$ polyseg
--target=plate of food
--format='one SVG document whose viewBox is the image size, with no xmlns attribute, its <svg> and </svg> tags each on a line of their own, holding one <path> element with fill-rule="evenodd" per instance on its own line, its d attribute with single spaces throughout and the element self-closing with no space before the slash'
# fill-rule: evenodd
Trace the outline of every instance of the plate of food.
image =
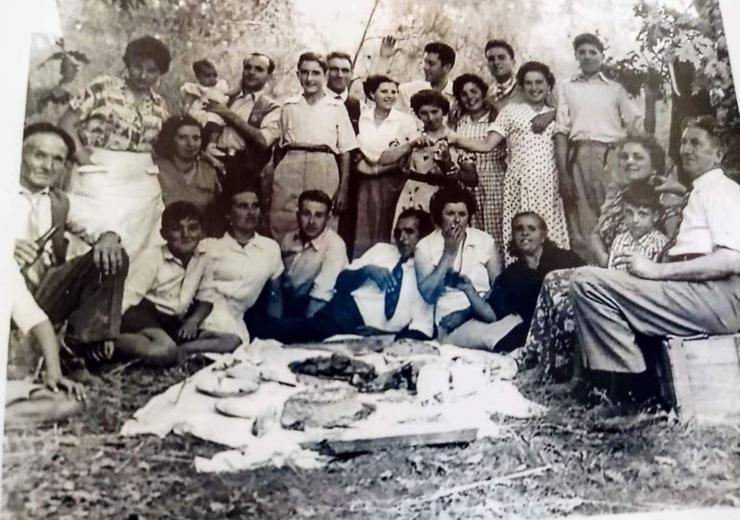
<svg viewBox="0 0 740 520">
<path fill-rule="evenodd" d="M 236 397 L 254 393 L 259 387 L 259 379 L 255 380 L 249 380 L 237 379 L 226 376 L 216 376 L 203 381 L 196 385 L 196 389 L 200 392 L 209 396 L 222 398 L 225 397 Z"/>
</svg>

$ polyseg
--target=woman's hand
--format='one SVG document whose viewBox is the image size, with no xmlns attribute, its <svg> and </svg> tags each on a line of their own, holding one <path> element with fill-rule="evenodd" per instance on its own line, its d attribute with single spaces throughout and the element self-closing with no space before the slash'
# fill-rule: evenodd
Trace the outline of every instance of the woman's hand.
<svg viewBox="0 0 740 520">
<path fill-rule="evenodd" d="M 91 157 L 92 155 L 92 149 L 87 146 L 80 146 L 76 151 L 74 156 L 74 160 L 79 166 L 94 164 Z"/>
<path fill-rule="evenodd" d="M 65 377 L 60 374 L 51 374 L 47 373 L 44 377 L 44 385 L 50 390 L 55 393 L 62 389 L 69 395 L 80 401 L 85 401 L 85 395 L 84 386 Z"/>
<path fill-rule="evenodd" d="M 439 327 L 445 330 L 446 333 L 448 334 L 457 328 L 470 319 L 470 313 L 469 309 L 465 309 L 453 312 L 445 316 L 440 320 Z"/>
<path fill-rule="evenodd" d="M 444 239 L 444 247 L 443 251 L 445 255 L 455 257 L 460 246 L 465 236 L 465 226 L 455 226 L 450 228 L 447 230 L 442 230 L 442 235 Z"/>
<path fill-rule="evenodd" d="M 666 193 L 682 196 L 686 195 L 686 188 L 679 182 L 671 178 L 657 175 L 655 175 L 649 178 L 654 187 L 655 191 L 659 193 L 659 194 Z"/>
<path fill-rule="evenodd" d="M 541 114 L 539 114 L 531 120 L 531 128 L 534 133 L 539 134 L 545 131 L 545 130 L 555 119 L 556 113 L 555 109 Z"/>
</svg>

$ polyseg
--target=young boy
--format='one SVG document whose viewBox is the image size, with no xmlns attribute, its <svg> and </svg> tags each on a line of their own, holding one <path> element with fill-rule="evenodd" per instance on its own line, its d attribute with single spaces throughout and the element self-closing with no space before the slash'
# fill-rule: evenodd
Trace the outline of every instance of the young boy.
<svg viewBox="0 0 740 520">
<path fill-rule="evenodd" d="M 57 422 L 81 411 L 84 398 L 83 386 L 64 377 L 61 372 L 59 356 L 59 347 L 53 327 L 44 311 L 39 307 L 29 291 L 17 266 L 9 262 L 5 269 L 10 278 L 10 292 L 12 296 L 11 320 L 23 335 L 30 334 L 40 348 L 45 368 L 44 385 L 35 383 L 29 374 L 19 373 L 12 359 L 9 362 L 5 394 L 5 424 L 19 424 Z M 65 394 L 58 394 L 59 389 L 65 390 Z"/>
<path fill-rule="evenodd" d="M 225 125 L 224 119 L 207 109 L 209 102 L 224 104 L 228 102 L 229 96 L 239 92 L 230 92 L 228 83 L 223 79 L 218 79 L 218 73 L 214 65 L 206 59 L 202 59 L 193 63 L 192 68 L 198 83 L 185 82 L 180 89 L 183 96 L 183 104 L 186 112 L 192 116 L 203 126 L 207 142 L 214 142 Z"/>
<path fill-rule="evenodd" d="M 232 350 L 240 343 L 235 335 L 221 334 L 200 330 L 201 324 L 212 310 L 212 304 L 194 299 L 204 273 L 206 258 L 204 251 L 198 247 L 203 234 L 201 214 L 193 204 L 182 200 L 169 204 L 163 212 L 161 234 L 167 245 L 154 247 L 142 253 L 131 266 L 124 290 L 123 300 L 121 334 L 116 341 L 116 353 L 122 358 L 139 358 L 149 364 L 163 366 L 176 363 L 180 351 L 184 353 Z"/>
<path fill-rule="evenodd" d="M 668 238 L 656 228 L 661 206 L 658 193 L 648 181 L 637 181 L 629 185 L 622 197 L 622 206 L 623 220 L 626 230 L 616 236 L 611 247 L 607 267 L 611 269 L 617 269 L 626 270 L 626 266 L 620 263 L 620 257 L 629 253 L 638 253 L 652 261 L 656 261 L 668 242 Z"/>
</svg>

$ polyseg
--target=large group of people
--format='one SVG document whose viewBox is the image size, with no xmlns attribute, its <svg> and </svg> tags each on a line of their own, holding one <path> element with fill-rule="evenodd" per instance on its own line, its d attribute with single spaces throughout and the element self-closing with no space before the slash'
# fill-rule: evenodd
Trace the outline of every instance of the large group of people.
<svg viewBox="0 0 740 520">
<path fill-rule="evenodd" d="M 169 70 L 171 55 L 161 40 L 147 36 L 130 41 L 124 53 L 125 75 L 96 77 L 72 102 L 59 123 L 35 123 L 25 128 L 16 216 L 16 293 L 12 321 L 42 345 L 47 389 L 66 388 L 74 398 L 84 395 L 80 385 L 62 375 L 62 365 L 136 359 L 158 367 L 175 363 L 186 353 L 230 352 L 260 336 L 289 344 L 322 340 L 336 334 L 389 334 L 511 354 L 525 367 L 541 362 L 556 379 L 564 375 L 604 388 L 618 401 L 638 401 L 651 382 L 640 337 L 740 332 L 740 188 L 721 171 L 722 145 L 710 115 L 685 121 L 681 144 L 681 167 L 692 176 L 688 186 L 666 175 L 664 152 L 649 133 L 651 124 L 620 85 L 602 73 L 603 46 L 597 35 L 581 34 L 572 43 L 580 72 L 560 85 L 547 65 L 532 60 L 516 69 L 515 51 L 505 40 L 489 40 L 483 51 L 494 82 L 467 72 L 451 79 L 457 52 L 438 41 L 424 47 L 424 79 L 400 84 L 381 69 L 363 80 L 364 100 L 351 97 L 352 59 L 344 52 L 300 54 L 295 71 L 303 93 L 278 102 L 266 93 L 276 63 L 265 53 L 245 56 L 240 84 L 231 89 L 208 59 L 193 62 L 196 82 L 182 85 L 182 111 L 172 116 L 155 88 L 159 77 Z M 68 398 L 46 391 L 28 376 L 14 382 L 18 418 L 59 418 L 60 410 L 75 411 Z"/>
</svg>

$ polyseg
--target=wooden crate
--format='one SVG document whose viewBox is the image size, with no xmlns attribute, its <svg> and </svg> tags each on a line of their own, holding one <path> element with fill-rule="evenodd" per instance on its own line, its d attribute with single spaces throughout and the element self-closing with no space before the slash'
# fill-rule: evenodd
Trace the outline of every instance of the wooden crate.
<svg viewBox="0 0 740 520">
<path fill-rule="evenodd" d="M 682 338 L 668 337 L 663 342 L 663 361 L 660 373 L 664 395 L 673 403 L 681 420 L 695 419 L 698 423 L 740 423 L 740 334 L 730 335 L 695 338 Z"/>
</svg>

